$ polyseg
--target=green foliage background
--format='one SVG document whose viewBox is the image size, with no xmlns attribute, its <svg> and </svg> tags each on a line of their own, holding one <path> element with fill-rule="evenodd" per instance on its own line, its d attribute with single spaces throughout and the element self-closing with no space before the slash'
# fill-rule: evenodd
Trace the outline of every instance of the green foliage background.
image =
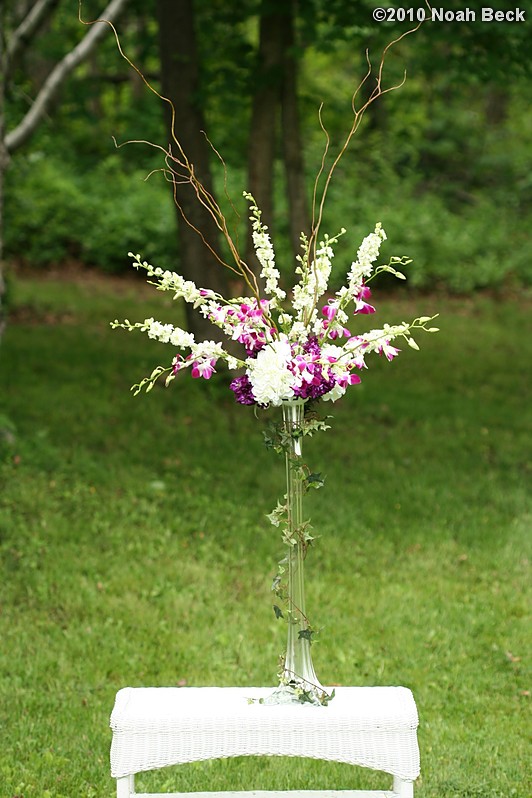
<svg viewBox="0 0 532 798">
<path fill-rule="evenodd" d="M 530 23 L 519 25 L 427 25 L 405 40 L 388 60 L 386 84 L 400 80 L 405 67 L 408 73 L 405 87 L 381 99 L 379 107 L 369 115 L 339 169 L 329 197 L 325 226 L 332 234 L 342 225 L 349 231 L 339 258 L 347 265 L 353 259 L 360 240 L 380 219 L 398 252 L 411 255 L 410 286 L 422 288 L 438 286 L 461 292 L 478 288 L 531 285 L 532 244 L 528 232 L 532 225 L 532 183 L 529 166 L 532 143 L 531 83 L 529 61 Z M 89 64 L 85 64 L 66 85 L 56 109 L 26 150 L 16 155 L 7 176 L 6 253 L 11 260 L 41 267 L 72 260 L 117 273 L 128 269 L 127 251 L 136 250 L 166 266 L 178 265 L 179 250 L 169 189 L 160 173 L 144 183 L 143 177 L 163 164 L 158 152 L 140 143 L 116 150 L 112 140 L 142 139 L 165 145 L 160 102 L 132 77 L 109 35 Z M 324 102 L 323 118 L 331 137 L 331 153 L 336 151 L 351 122 L 350 95 L 365 72 L 365 47 L 376 62 L 384 44 L 406 27 L 371 23 L 372 1 L 320 3 L 316 0 L 299 11 L 300 97 L 309 197 L 325 144 L 318 122 L 317 109 Z M 239 197 L 246 186 L 245 162 L 257 39 L 257 5 L 249 2 L 234 10 L 223 3 L 197 2 L 196 7 L 202 75 L 201 103 L 206 115 L 209 135 L 229 167 L 232 196 L 245 219 L 246 213 Z M 20 70 L 11 98 L 9 126 L 17 121 L 45 71 L 85 32 L 65 3 Z M 118 27 L 126 51 L 157 87 L 158 64 L 154 4 L 133 2 Z M 276 189 L 276 215 L 273 228 L 280 266 L 289 273 L 294 266 L 288 249 L 283 175 L 279 164 Z M 87 2 L 86 17 L 95 9 Z M 221 193 L 222 174 L 216 179 Z"/>
</svg>

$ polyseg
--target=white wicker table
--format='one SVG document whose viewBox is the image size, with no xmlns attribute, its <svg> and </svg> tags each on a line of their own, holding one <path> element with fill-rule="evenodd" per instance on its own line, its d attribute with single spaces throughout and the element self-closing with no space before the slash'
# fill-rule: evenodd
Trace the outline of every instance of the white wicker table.
<svg viewBox="0 0 532 798">
<path fill-rule="evenodd" d="M 417 740 L 418 715 L 412 692 L 405 687 L 338 687 L 334 700 L 326 707 L 307 705 L 268 706 L 249 702 L 272 693 L 272 688 L 124 688 L 118 692 L 111 718 L 113 734 L 111 749 L 111 772 L 117 783 L 117 798 L 162 798 L 163 794 L 135 793 L 135 774 L 168 766 L 203 760 L 249 755 L 305 757 L 342 762 L 383 771 L 393 776 L 393 791 L 335 791 L 207 793 L 165 793 L 163 798 L 234 798 L 386 798 L 413 798 L 413 781 L 419 776 L 419 752 Z"/>
</svg>

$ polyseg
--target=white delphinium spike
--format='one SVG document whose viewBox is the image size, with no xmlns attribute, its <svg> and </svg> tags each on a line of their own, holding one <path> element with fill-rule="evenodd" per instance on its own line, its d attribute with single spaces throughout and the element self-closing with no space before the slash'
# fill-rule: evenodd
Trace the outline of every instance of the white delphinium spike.
<svg viewBox="0 0 532 798">
<path fill-rule="evenodd" d="M 129 331 L 136 329 L 146 332 L 149 338 L 165 343 L 169 343 L 174 346 L 183 349 L 192 347 L 195 342 L 194 335 L 182 329 L 171 324 L 163 324 L 155 320 L 151 317 L 144 320 L 144 322 L 131 323 L 127 319 L 123 322 L 114 321 L 111 324 L 112 329 L 120 327 Z"/>
<path fill-rule="evenodd" d="M 212 290 L 208 289 L 198 289 L 193 281 L 185 280 L 182 276 L 175 272 L 158 267 L 154 267 L 146 261 L 141 261 L 140 255 L 134 255 L 131 251 L 128 255 L 134 259 L 133 265 L 136 269 L 141 268 L 145 269 L 150 277 L 155 277 L 158 290 L 170 291 L 174 291 L 174 299 L 183 298 L 187 303 L 192 304 L 197 307 L 203 303 L 207 297 L 210 298 L 216 296 Z"/>
<path fill-rule="evenodd" d="M 265 281 L 265 293 L 272 297 L 271 306 L 275 307 L 286 298 L 286 292 L 279 287 L 280 273 L 275 265 L 275 254 L 268 231 L 268 227 L 261 222 L 261 213 L 252 195 L 248 192 L 244 192 L 244 196 L 250 204 L 250 208 L 251 216 L 249 217 L 252 224 L 252 239 L 257 258 L 262 267 L 260 275 Z"/>
<path fill-rule="evenodd" d="M 376 224 L 374 232 L 364 238 L 357 252 L 357 260 L 353 262 L 347 276 L 347 286 L 340 290 L 337 295 L 343 302 L 348 301 L 357 293 L 365 278 L 370 277 L 373 270 L 373 265 L 379 255 L 381 244 L 387 237 L 380 222 Z"/>
</svg>

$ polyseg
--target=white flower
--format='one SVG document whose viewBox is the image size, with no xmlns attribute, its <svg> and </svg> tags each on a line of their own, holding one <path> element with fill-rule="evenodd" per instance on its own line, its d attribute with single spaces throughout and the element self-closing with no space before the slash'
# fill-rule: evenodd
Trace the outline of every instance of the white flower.
<svg viewBox="0 0 532 798">
<path fill-rule="evenodd" d="M 305 324 L 301 321 L 297 321 L 292 324 L 289 334 L 289 337 L 291 341 L 297 342 L 303 344 L 308 340 L 309 330 Z M 316 319 L 313 313 L 313 321 Z"/>
<path fill-rule="evenodd" d="M 345 352 L 344 347 L 332 344 L 324 344 L 321 349 L 321 361 L 329 361 L 331 358 L 330 362 L 340 360 L 344 356 Z"/>
<path fill-rule="evenodd" d="M 275 266 L 275 253 L 272 245 L 267 226 L 262 223 L 261 218 L 261 212 L 258 208 L 252 195 L 244 191 L 244 196 L 250 203 L 250 208 L 252 215 L 250 218 L 253 230 L 252 235 L 253 243 L 257 258 L 262 266 L 262 270 L 260 275 L 266 282 L 265 289 L 265 293 L 272 297 L 272 304 L 275 306 L 286 297 L 285 291 L 279 288 L 280 273 Z"/>
<path fill-rule="evenodd" d="M 298 312 L 297 317 L 299 321 L 303 320 L 314 307 L 317 301 L 327 289 L 332 266 L 333 250 L 329 243 L 329 238 L 325 235 L 325 240 L 320 243 L 320 247 L 316 252 L 316 256 L 309 270 L 303 270 L 302 280 L 294 288 L 292 306 Z"/>
<path fill-rule="evenodd" d="M 286 325 L 291 325 L 292 321 L 293 321 L 293 317 L 291 314 L 285 313 L 281 313 L 278 317 L 278 321 L 279 325 L 283 326 Z"/>
<path fill-rule="evenodd" d="M 235 370 L 239 368 L 242 364 L 242 361 L 241 361 L 233 356 L 229 355 L 226 358 L 226 360 L 227 366 L 229 370 Z"/>
<path fill-rule="evenodd" d="M 148 337 L 158 340 L 164 343 L 168 343 L 174 328 L 172 324 L 162 324 L 159 322 L 152 319 L 146 319 L 145 322 Z"/>
<path fill-rule="evenodd" d="M 346 392 L 346 387 L 341 386 L 337 383 L 333 388 L 322 397 L 323 401 L 330 401 L 334 402 L 341 398 Z"/>
<path fill-rule="evenodd" d="M 380 223 L 377 223 L 374 232 L 365 237 L 357 253 L 357 260 L 351 264 L 351 268 L 348 274 L 348 281 L 349 291 L 352 295 L 359 288 L 364 278 L 370 276 L 373 269 L 373 263 L 377 260 L 379 253 L 381 244 L 387 237 Z"/>
<path fill-rule="evenodd" d="M 225 352 L 221 343 L 213 341 L 201 341 L 203 342 L 195 343 L 191 348 L 191 354 L 194 359 L 205 358 L 217 358 L 225 356 Z"/>
<path fill-rule="evenodd" d="M 293 398 L 294 392 L 292 386 L 295 382 L 294 374 L 287 368 L 291 358 L 291 347 L 287 340 L 279 340 L 269 344 L 259 352 L 256 358 L 247 358 L 247 374 L 251 382 L 253 395 L 258 404 L 279 406 L 282 400 Z"/>
<path fill-rule="evenodd" d="M 171 324 L 163 324 L 151 318 L 147 318 L 143 323 L 138 323 L 131 326 L 131 330 L 135 327 L 139 328 L 146 332 L 149 338 L 157 340 L 163 343 L 169 343 L 176 347 L 183 348 L 191 347 L 194 343 L 194 336 L 178 327 L 175 327 Z"/>
<path fill-rule="evenodd" d="M 169 342 L 173 345 L 179 348 L 186 348 L 191 347 L 194 343 L 194 335 L 178 327 L 174 327 L 172 334 L 171 334 Z"/>
<path fill-rule="evenodd" d="M 279 288 L 280 273 L 275 266 L 275 255 L 269 235 L 265 227 L 261 230 L 255 228 L 252 235 L 256 255 L 262 267 L 260 277 L 266 280 L 265 293 L 271 296 L 278 301 L 282 301 L 286 296 L 285 291 Z"/>
<path fill-rule="evenodd" d="M 403 321 L 400 325 L 394 325 L 384 324 L 382 329 L 373 329 L 359 336 L 360 340 L 364 342 L 365 346 L 365 351 L 380 351 L 383 341 L 390 341 L 399 336 L 404 335 L 409 331 L 409 325 Z"/>
</svg>

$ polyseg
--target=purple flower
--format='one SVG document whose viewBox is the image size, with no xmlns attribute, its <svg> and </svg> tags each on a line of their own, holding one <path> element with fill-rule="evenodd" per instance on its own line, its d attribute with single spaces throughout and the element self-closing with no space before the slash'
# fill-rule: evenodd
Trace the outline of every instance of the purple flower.
<svg viewBox="0 0 532 798">
<path fill-rule="evenodd" d="M 355 309 L 354 313 L 370 314 L 375 312 L 375 307 L 365 301 L 365 300 L 370 298 L 371 294 L 371 289 L 363 283 L 354 298 L 355 302 Z"/>
<path fill-rule="evenodd" d="M 255 399 L 252 392 L 252 387 L 247 374 L 241 376 L 234 379 L 230 384 L 230 389 L 234 392 L 236 401 L 241 404 L 246 405 L 251 405 L 256 403 Z"/>
<path fill-rule="evenodd" d="M 191 376 L 196 379 L 199 378 L 210 379 L 215 370 L 216 359 L 212 358 L 194 361 L 191 368 Z"/>
<path fill-rule="evenodd" d="M 338 309 L 337 305 L 330 301 L 329 300 L 329 304 L 325 305 L 322 309 L 322 313 L 329 321 L 333 320 L 336 315 Z"/>
</svg>

